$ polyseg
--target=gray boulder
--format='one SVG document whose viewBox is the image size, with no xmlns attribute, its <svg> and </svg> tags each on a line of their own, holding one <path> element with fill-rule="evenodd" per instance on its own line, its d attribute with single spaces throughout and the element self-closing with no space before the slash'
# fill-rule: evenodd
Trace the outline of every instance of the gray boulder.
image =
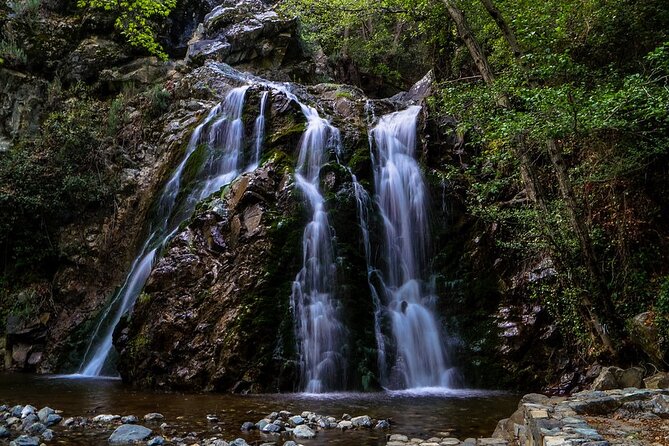
<svg viewBox="0 0 669 446">
<path fill-rule="evenodd" d="M 48 407 L 43 407 L 45 408 L 40 409 L 38 413 L 37 414 L 41 422 L 46 424 L 49 415 L 55 414 L 54 410 Z"/>
<path fill-rule="evenodd" d="M 21 435 L 10 443 L 10 446 L 38 446 L 40 445 L 40 441 L 38 437 L 33 437 L 25 435 Z"/>
<path fill-rule="evenodd" d="M 622 371 L 617 378 L 619 384 L 621 388 L 642 388 L 644 384 L 643 379 L 645 372 L 643 368 L 637 367 L 632 367 Z"/>
<path fill-rule="evenodd" d="M 617 367 L 604 367 L 591 386 L 591 390 L 598 391 L 611 390 L 620 387 L 617 377 L 624 371 Z"/>
<path fill-rule="evenodd" d="M 111 435 L 107 441 L 111 444 L 125 444 L 135 442 L 144 441 L 148 439 L 153 431 L 143 426 L 137 425 L 126 424 L 118 427 Z"/>
<path fill-rule="evenodd" d="M 355 417 L 350 420 L 352 424 L 354 427 L 358 427 L 371 428 L 372 426 L 372 421 L 370 417 L 366 415 L 362 416 Z"/>
<path fill-rule="evenodd" d="M 295 427 L 292 432 L 295 437 L 299 439 L 309 439 L 313 438 L 317 435 L 316 434 L 312 429 L 305 425 L 300 425 L 296 427 Z"/>
</svg>

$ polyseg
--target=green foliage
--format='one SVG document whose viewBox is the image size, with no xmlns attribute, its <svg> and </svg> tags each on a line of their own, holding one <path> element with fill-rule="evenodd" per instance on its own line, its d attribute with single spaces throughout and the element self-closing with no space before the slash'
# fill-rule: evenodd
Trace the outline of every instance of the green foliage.
<svg viewBox="0 0 669 446">
<path fill-rule="evenodd" d="M 6 255 L 3 261 L 4 270 L 21 271 L 27 269 L 34 273 L 53 266 L 52 261 L 59 255 L 56 233 L 57 229 L 84 213 L 98 208 L 110 199 L 112 188 L 111 176 L 107 169 L 105 155 L 100 149 L 103 139 L 104 108 L 98 102 L 86 98 L 80 90 L 78 100 L 70 99 L 47 118 L 38 137 L 25 139 L 15 144 L 6 154 L 0 154 L 0 247 Z"/>
<path fill-rule="evenodd" d="M 347 71 L 343 76 L 351 82 L 361 82 L 360 77 L 373 76 L 380 78 L 385 83 L 401 89 L 423 76 L 437 61 L 445 56 L 449 49 L 449 28 L 444 26 L 446 14 L 440 3 L 423 0 L 338 0 L 334 1 L 300 0 L 286 0 L 281 3 L 281 9 L 284 13 L 297 16 L 301 19 L 303 36 L 309 45 L 320 47 L 331 57 L 337 67 L 337 71 Z"/>
<path fill-rule="evenodd" d="M 112 13 L 116 16 L 115 26 L 131 45 L 142 49 L 166 61 L 167 55 L 155 39 L 155 25 L 154 20 L 165 19 L 176 5 L 176 0 L 124 0 L 120 1 L 106 0 L 77 0 L 80 8 L 89 7 L 106 11 Z"/>
<path fill-rule="evenodd" d="M 568 175 L 576 193 L 577 217 L 585 221 L 601 268 L 621 320 L 655 305 L 652 289 L 653 276 L 666 273 L 666 251 L 658 246 L 653 228 L 664 227 L 659 206 L 664 206 L 661 189 L 654 193 L 651 184 L 664 185 L 665 171 L 661 168 L 669 159 L 669 13 L 661 1 L 612 0 L 604 3 L 592 0 L 576 2 L 519 0 L 514 2 L 499 0 L 495 2 L 515 32 L 524 53 L 520 62 L 515 60 L 499 30 L 480 3 L 461 4 L 477 38 L 483 44 L 498 79 L 492 86 L 464 79 L 446 80 L 431 103 L 434 114 L 456 117 L 459 133 L 466 135 L 467 168 L 456 174 L 467 183 L 467 207 L 484 226 L 497 228 L 494 240 L 501 255 L 511 262 L 526 262 L 551 256 L 559 273 L 554 279 L 529 288 L 531 293 L 548 307 L 567 337 L 588 350 L 586 316 L 580 307 L 583 297 L 595 295 L 564 200 L 556 182 L 556 174 L 546 151 L 546 140 L 555 140 L 568 164 Z M 524 193 L 517 154 L 519 149 L 527 153 L 537 174 L 545 209 L 538 210 Z M 451 61 L 451 72 L 464 77 L 477 74 L 465 48 L 460 47 Z M 497 105 L 502 94 L 510 99 L 511 107 L 505 110 Z M 663 229 L 660 238 L 668 236 Z"/>
<path fill-rule="evenodd" d="M 8 6 L 15 15 L 20 16 L 32 16 L 36 15 L 39 11 L 41 7 L 41 0 L 15 0 L 8 2 Z"/>
<path fill-rule="evenodd" d="M 657 299 L 654 306 L 656 323 L 660 336 L 661 350 L 666 352 L 669 347 L 669 276 L 664 276 L 661 281 Z"/>
<path fill-rule="evenodd" d="M 165 89 L 162 85 L 156 85 L 147 92 L 146 95 L 149 100 L 149 107 L 148 114 L 150 118 L 157 118 L 168 110 L 170 104 L 171 96 L 170 92 Z"/>
<path fill-rule="evenodd" d="M 25 64 L 27 61 L 27 56 L 24 50 L 12 39 L 8 39 L 6 40 L 0 40 L 0 58 L 4 63 L 4 59 L 14 63 Z"/>
<path fill-rule="evenodd" d="M 126 108 L 125 97 L 121 94 L 114 98 L 111 102 L 107 119 L 108 126 L 107 130 L 109 135 L 112 136 L 116 134 L 121 127 L 126 118 L 125 106 Z"/>
<path fill-rule="evenodd" d="M 24 29 L 31 30 L 38 19 L 41 7 L 41 0 L 16 0 L 7 2 L 10 13 L 5 21 L 0 21 L 0 23 L 4 22 L 0 34 L 0 65 L 7 63 L 14 65 L 23 65 L 28 62 L 28 58 L 21 35 L 17 33 L 17 29 Z"/>
</svg>

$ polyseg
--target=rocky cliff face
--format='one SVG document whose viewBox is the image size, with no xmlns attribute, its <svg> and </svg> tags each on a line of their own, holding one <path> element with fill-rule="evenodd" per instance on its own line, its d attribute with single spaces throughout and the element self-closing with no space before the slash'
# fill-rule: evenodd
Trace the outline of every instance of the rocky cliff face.
<svg viewBox="0 0 669 446">
<path fill-rule="evenodd" d="M 112 207 L 90 211 L 84 219 L 71 222 L 58 230 L 61 261 L 53 275 L 16 291 L 16 301 L 35 294 L 52 303 L 37 314 L 11 316 L 7 324 L 6 359 L 7 368 L 45 372 L 75 371 L 94 327 L 124 277 L 143 237 L 156 195 L 182 155 L 191 133 L 207 111 L 247 77 L 229 66 L 274 80 L 299 80 L 310 82 L 327 76 L 327 71 L 304 54 L 294 19 L 282 17 L 261 1 L 250 0 L 215 4 L 204 1 L 175 10 L 169 33 L 172 54 L 186 54 L 185 60 L 167 63 L 134 55 L 123 44 L 107 37 L 111 25 L 98 17 L 80 17 L 83 23 L 51 10 L 45 18 L 66 39 L 68 26 L 79 31 L 60 48 L 42 49 L 66 84 L 84 82 L 101 95 L 115 93 L 130 82 L 140 89 L 156 83 L 170 93 L 169 109 L 155 118 L 143 113 L 140 99 L 125 105 L 121 136 L 100 149 L 111 154 L 118 184 Z M 289 305 L 292 283 L 301 263 L 300 242 L 309 213 L 295 186 L 296 149 L 306 121 L 298 107 L 276 90 L 269 100 L 267 135 L 261 165 L 203 201 L 166 246 L 134 308 L 117 327 L 115 337 L 121 377 L 135 385 L 163 388 L 249 392 L 295 390 L 297 373 L 293 315 Z M 452 122 L 433 122 L 425 108 L 419 154 L 431 189 L 435 235 L 432 266 L 440 298 L 440 314 L 452 337 L 448 341 L 477 385 L 508 385 L 510 380 L 499 377 L 528 370 L 533 361 L 547 361 L 557 344 L 554 328 L 541 308 L 524 306 L 514 299 L 513 288 L 494 281 L 503 275 L 492 253 L 494 229 L 478 227 L 465 212 L 457 182 L 448 182 L 445 166 L 458 166 L 467 159 Z M 316 106 L 342 133 L 342 147 L 321 170 L 320 184 L 336 238 L 336 264 L 348 349 L 347 388 L 366 389 L 378 387 L 373 314 L 351 173 L 371 192 L 372 175 L 367 131 L 371 112 L 363 94 L 355 87 L 323 84 L 296 88 L 301 99 Z M 40 127 L 54 80 L 34 66 L 0 71 L 3 82 L 0 112 L 0 147 Z M 431 77 L 406 94 L 372 104 L 377 116 L 428 96 Z M 250 88 L 244 114 L 247 127 L 253 124 L 263 86 Z M 373 239 L 379 234 L 379 221 L 369 222 Z"/>
<path fill-rule="evenodd" d="M 245 174 L 198 206 L 194 215 L 165 248 L 131 314 L 115 331 L 115 344 L 120 353 L 119 370 L 125 380 L 138 385 L 174 389 L 192 388 L 224 391 L 263 391 L 296 390 L 297 373 L 293 315 L 289 305 L 292 284 L 301 263 L 300 244 L 309 213 L 295 185 L 296 150 L 306 123 L 300 109 L 281 92 L 274 90 L 269 99 L 268 125 L 261 166 Z M 336 162 L 337 154 L 329 153 L 330 162 L 322 169 L 321 180 L 337 236 L 338 275 L 346 285 L 338 291 L 346 307 L 347 319 L 364 323 L 358 326 L 352 323 L 351 342 L 365 340 L 365 345 L 352 345 L 353 367 L 349 375 L 352 386 L 358 386 L 376 360 L 364 346 L 374 343 L 371 333 L 371 302 L 368 298 L 364 259 L 358 250 L 359 232 L 356 226 L 356 207 L 350 175 L 344 166 L 348 163 L 369 178 L 370 172 L 359 161 L 361 150 L 368 159 L 364 98 L 354 89 L 332 85 L 320 85 L 297 91 L 307 100 L 312 101 L 336 119 L 346 143 L 339 156 L 342 164 Z M 207 85 L 209 91 L 225 91 L 220 84 L 239 82 L 230 70 L 213 63 L 209 64 L 183 79 L 183 83 Z M 248 135 L 257 111 L 262 85 L 248 90 L 244 113 Z"/>
</svg>

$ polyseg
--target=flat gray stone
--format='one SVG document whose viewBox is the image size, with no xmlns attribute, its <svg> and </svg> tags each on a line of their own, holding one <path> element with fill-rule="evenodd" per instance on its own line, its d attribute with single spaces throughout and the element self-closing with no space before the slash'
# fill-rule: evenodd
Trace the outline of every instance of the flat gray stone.
<svg viewBox="0 0 669 446">
<path fill-rule="evenodd" d="M 33 437 L 25 435 L 22 435 L 10 442 L 10 446 L 38 446 L 40 445 L 40 441 L 38 437 Z"/>
<path fill-rule="evenodd" d="M 107 441 L 111 444 L 124 444 L 147 440 L 151 435 L 152 431 L 144 426 L 136 425 L 126 424 L 118 427 L 111 435 Z"/>
</svg>

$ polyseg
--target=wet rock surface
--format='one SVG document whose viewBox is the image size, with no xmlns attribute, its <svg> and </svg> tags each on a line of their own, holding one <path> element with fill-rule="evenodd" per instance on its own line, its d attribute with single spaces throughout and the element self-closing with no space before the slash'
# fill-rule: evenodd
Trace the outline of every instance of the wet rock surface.
<svg viewBox="0 0 669 446">
<path fill-rule="evenodd" d="M 289 65 L 300 64 L 306 57 L 297 30 L 297 19 L 282 16 L 261 0 L 225 0 L 219 4 L 205 16 L 203 22 L 199 24 L 189 42 L 186 59 L 193 64 L 200 64 L 207 60 L 213 60 L 227 63 L 238 68 L 257 74 L 263 74 L 276 80 L 291 80 L 286 72 Z"/>
<path fill-rule="evenodd" d="M 11 446 L 33 446 L 51 442 L 55 438 L 61 444 L 68 444 L 69 440 L 79 443 L 81 438 L 98 438 L 102 436 L 108 437 L 106 443 L 119 445 L 136 444 L 145 444 L 149 446 L 159 446 L 163 445 L 180 446 L 195 444 L 210 446 L 235 445 L 240 446 L 248 445 L 247 438 L 223 439 L 221 435 L 214 435 L 193 431 L 183 431 L 172 428 L 168 422 L 157 425 L 166 418 L 158 413 L 145 414 L 143 425 L 127 424 L 121 420 L 130 418 L 139 419 L 134 415 L 121 416 L 108 414 L 102 414 L 92 417 L 88 416 L 68 417 L 53 427 L 57 433 L 50 429 L 42 430 L 38 433 L 30 432 L 30 428 L 24 428 L 25 421 L 35 417 L 35 409 L 31 406 L 0 406 L 0 443 L 6 438 Z M 240 433 L 247 433 L 251 430 L 258 429 L 263 440 L 262 444 L 267 446 L 298 445 L 301 440 L 314 439 L 322 430 L 333 430 L 343 418 L 321 415 L 307 410 L 296 415 L 286 410 L 266 414 L 259 422 L 245 422 Z M 389 420 L 375 420 L 366 415 L 353 418 L 369 420 L 375 424 L 383 422 L 390 428 Z M 51 411 L 51 415 L 61 412 L 47 407 L 38 411 L 44 414 Z M 371 425 L 356 425 L 354 429 L 370 429 Z M 218 417 L 212 430 L 220 431 Z M 295 426 L 297 416 L 301 422 Z M 256 441 L 250 441 L 254 444 L 261 444 Z"/>
</svg>

